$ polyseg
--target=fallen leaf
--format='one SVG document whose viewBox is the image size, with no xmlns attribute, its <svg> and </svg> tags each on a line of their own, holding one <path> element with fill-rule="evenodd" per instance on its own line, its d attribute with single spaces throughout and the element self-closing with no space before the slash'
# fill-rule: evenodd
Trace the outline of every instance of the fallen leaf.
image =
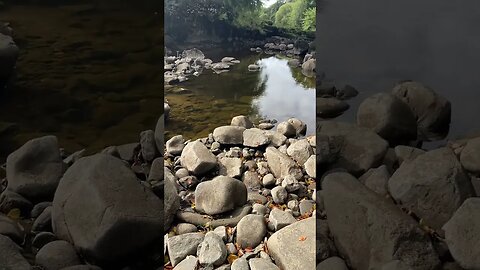
<svg viewBox="0 0 480 270">
<path fill-rule="evenodd" d="M 230 254 L 227 258 L 227 261 L 230 263 L 228 264 L 232 264 L 237 258 L 238 260 L 238 256 L 234 254 Z"/>
<path fill-rule="evenodd" d="M 299 241 L 304 241 L 308 238 L 304 236 L 300 236 L 299 239 Z"/>
</svg>

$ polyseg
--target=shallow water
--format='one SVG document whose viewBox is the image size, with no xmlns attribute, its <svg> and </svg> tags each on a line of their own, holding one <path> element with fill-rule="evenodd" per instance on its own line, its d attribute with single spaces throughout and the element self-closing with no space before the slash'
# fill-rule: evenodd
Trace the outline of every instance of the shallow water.
<svg viewBox="0 0 480 270">
<path fill-rule="evenodd" d="M 163 20 L 154 9 L 139 9 L 124 4 L 120 6 L 104 5 L 100 8 L 87 4 L 85 5 L 51 6 L 14 6 L 0 12 L 0 21 L 9 21 L 15 32 L 15 40 L 20 49 L 20 56 L 17 62 L 16 76 L 5 93 L 0 96 L 0 161 L 4 161 L 6 156 L 17 147 L 32 138 L 48 134 L 56 135 L 59 139 L 60 145 L 70 152 L 86 148 L 90 151 L 96 151 L 108 146 L 138 141 L 140 132 L 147 129 L 154 129 L 157 119 L 163 110 L 162 101 L 163 70 L 160 64 L 163 59 Z"/>
<path fill-rule="evenodd" d="M 278 121 L 284 121 L 292 117 L 296 117 L 307 123 L 307 134 L 313 134 L 315 130 L 315 79 L 302 76 L 300 68 L 293 68 L 287 65 L 288 59 L 265 54 L 256 54 L 238 58 L 242 63 L 233 66 L 229 72 L 217 74 L 210 70 L 205 70 L 199 77 L 191 76 L 187 82 L 166 90 L 166 97 L 171 107 L 171 119 L 166 123 L 167 137 L 182 133 L 188 138 L 197 138 L 206 136 L 215 128 L 222 125 L 229 125 L 231 118 L 237 115 L 247 115 L 257 121 L 261 119 L 274 119 Z M 248 64 L 256 63 L 262 67 L 259 72 L 248 71 Z M 179 87 L 191 91 L 191 94 L 175 94 Z M 213 60 L 218 62 L 221 58 Z"/>
<path fill-rule="evenodd" d="M 400 1 L 386 0 L 325 0 L 320 3 L 317 33 L 318 70 L 325 72 L 327 78 L 353 85 L 361 91 L 361 95 L 348 102 L 353 107 L 339 119 L 353 121 L 359 103 L 366 97 L 378 91 L 390 91 L 396 82 L 407 79 L 424 82 L 452 102 L 452 121 L 449 138 L 456 137 L 480 128 L 476 117 L 480 115 L 480 107 L 478 103 L 480 96 L 480 77 L 477 73 L 480 60 L 480 33 L 477 28 L 480 23 L 480 2 L 475 0 L 456 1 L 440 0 L 404 0 Z"/>
</svg>

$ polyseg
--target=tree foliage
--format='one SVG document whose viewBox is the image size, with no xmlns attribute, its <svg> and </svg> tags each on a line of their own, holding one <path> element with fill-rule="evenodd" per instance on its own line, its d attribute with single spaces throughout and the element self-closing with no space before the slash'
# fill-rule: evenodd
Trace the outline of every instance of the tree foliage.
<svg viewBox="0 0 480 270">
<path fill-rule="evenodd" d="M 279 1 L 276 3 L 283 2 L 283 3 L 278 9 L 275 15 L 274 25 L 278 27 L 283 28 L 291 29 L 301 31 L 315 31 L 315 15 L 316 17 L 315 1 L 307 0 L 292 0 L 287 2 Z"/>
</svg>

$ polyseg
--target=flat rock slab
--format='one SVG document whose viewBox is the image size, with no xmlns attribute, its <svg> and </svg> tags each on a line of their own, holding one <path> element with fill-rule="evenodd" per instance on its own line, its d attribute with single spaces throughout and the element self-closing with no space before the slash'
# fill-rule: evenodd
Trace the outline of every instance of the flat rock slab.
<svg viewBox="0 0 480 270">
<path fill-rule="evenodd" d="M 312 217 L 294 223 L 274 233 L 268 240 L 267 245 L 271 255 L 274 259 L 277 266 L 284 270 L 315 269 L 316 264 L 315 255 L 315 245 L 316 241 L 315 237 L 316 225 L 315 219 Z"/>
</svg>

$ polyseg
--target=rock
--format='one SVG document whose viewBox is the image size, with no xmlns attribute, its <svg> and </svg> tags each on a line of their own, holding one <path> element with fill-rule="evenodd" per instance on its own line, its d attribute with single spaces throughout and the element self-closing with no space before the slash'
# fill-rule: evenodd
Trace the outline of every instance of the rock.
<svg viewBox="0 0 480 270">
<path fill-rule="evenodd" d="M 378 135 L 370 130 L 354 126 L 346 123 L 325 121 L 320 124 L 317 134 L 319 138 L 325 137 L 329 145 L 327 151 L 334 152 L 335 160 L 333 167 L 338 168 L 343 168 L 355 175 L 361 175 L 369 169 L 380 165 L 388 149 L 388 143 Z M 332 159 L 329 156 L 328 160 Z M 338 150 L 331 150 L 334 148 Z"/>
<path fill-rule="evenodd" d="M 163 180 L 164 176 L 164 169 L 163 162 L 163 158 L 156 158 L 152 163 L 148 176 L 148 180 L 151 181 L 159 181 Z"/>
<path fill-rule="evenodd" d="M 97 154 L 79 160 L 70 167 L 61 180 L 53 200 L 52 217 L 53 232 L 60 238 L 74 244 L 81 251 L 88 261 L 97 261 L 102 264 L 108 264 L 122 259 L 126 256 L 146 246 L 162 234 L 163 219 L 163 203 L 153 192 L 140 184 L 135 175 L 121 160 L 105 154 Z M 115 244 L 118 238 L 123 240 L 121 245 Z"/>
<path fill-rule="evenodd" d="M 175 266 L 174 270 L 196 270 L 198 266 L 198 259 L 194 256 L 188 255 L 190 256 L 188 256 L 176 266 Z"/>
<path fill-rule="evenodd" d="M 251 129 L 246 129 L 243 133 L 243 145 L 248 147 L 252 147 L 254 148 L 266 145 L 270 143 L 270 139 L 264 131 L 260 129 L 256 128 L 249 128 Z"/>
<path fill-rule="evenodd" d="M 331 98 L 317 97 L 316 100 L 316 112 L 317 116 L 324 118 L 334 118 L 340 115 L 350 108 L 349 104 L 343 101 L 339 100 L 335 98 Z"/>
<path fill-rule="evenodd" d="M 342 259 L 338 257 L 331 257 L 327 259 L 318 264 L 316 269 L 319 270 L 348 270 L 348 269 L 343 259 Z"/>
<path fill-rule="evenodd" d="M 150 162 L 154 160 L 157 156 L 157 150 L 154 131 L 150 130 L 145 131 L 141 132 L 140 136 L 140 140 L 141 150 L 142 156 L 145 161 Z"/>
<path fill-rule="evenodd" d="M 130 162 L 133 162 L 135 158 L 136 152 L 137 154 L 140 149 L 140 144 L 135 142 L 136 143 L 131 143 L 120 145 L 116 147 L 119 154 L 120 159 Z"/>
<path fill-rule="evenodd" d="M 298 164 L 303 165 L 309 159 L 312 154 L 313 156 L 313 150 L 311 146 L 307 140 L 306 139 L 302 139 L 295 142 L 290 145 L 287 149 L 287 154 L 295 160 Z"/>
<path fill-rule="evenodd" d="M 216 227 L 214 230 L 215 233 L 222 238 L 223 241 L 226 242 L 228 237 L 227 233 L 226 228 L 225 226 L 218 226 L 220 227 Z"/>
<path fill-rule="evenodd" d="M 299 59 L 289 59 L 287 63 L 289 66 L 296 67 L 300 66 L 301 64 Z"/>
<path fill-rule="evenodd" d="M 276 181 L 275 177 L 271 174 L 270 173 L 266 175 L 262 178 L 262 182 L 263 186 L 271 186 L 275 185 Z"/>
<path fill-rule="evenodd" d="M 37 264 L 43 267 L 47 270 L 59 270 L 67 267 L 81 264 L 80 258 L 78 256 L 73 246 L 69 243 L 65 241 L 59 240 L 58 241 L 54 241 L 47 244 L 38 251 L 35 258 L 36 264 Z"/>
<path fill-rule="evenodd" d="M 286 143 L 287 137 L 283 135 L 278 132 L 272 131 L 265 131 L 266 134 L 269 138 L 272 146 L 277 147 L 279 147 Z"/>
<path fill-rule="evenodd" d="M 335 95 L 338 99 L 343 100 L 349 99 L 355 97 L 359 94 L 358 90 L 357 90 L 353 87 L 349 85 L 346 85 L 338 89 L 336 89 L 335 94 Z"/>
<path fill-rule="evenodd" d="M 99 267 L 94 265 L 74 265 L 76 266 L 71 266 L 61 269 L 64 270 L 103 270 Z"/>
<path fill-rule="evenodd" d="M 197 232 L 197 228 L 195 225 L 188 223 L 181 223 L 176 226 L 176 234 L 179 235 L 189 233 Z"/>
<path fill-rule="evenodd" d="M 314 59 L 310 59 L 303 63 L 302 66 L 302 73 L 307 76 L 315 75 L 316 64 L 316 60 Z"/>
<path fill-rule="evenodd" d="M 15 43 L 11 37 L 0 32 L 0 90 L 4 87 L 8 80 L 11 76 L 13 72 L 19 52 L 19 50 Z"/>
<path fill-rule="evenodd" d="M 480 240 L 480 198 L 470 198 L 464 201 L 463 203 L 454 214 L 450 220 L 445 224 L 443 228 L 445 231 L 445 238 L 452 256 L 460 266 L 466 269 L 480 269 L 480 252 L 479 248 Z"/>
<path fill-rule="evenodd" d="M 201 213 L 205 213 L 209 215 L 213 215 L 223 213 L 234 209 L 235 207 L 242 206 L 247 202 L 247 190 L 245 184 L 236 179 L 224 176 L 217 176 L 212 180 L 203 182 L 197 185 L 195 192 L 195 200 L 196 210 Z"/>
<path fill-rule="evenodd" d="M 258 190 L 262 188 L 262 184 L 261 179 L 257 172 L 248 171 L 246 172 L 245 172 L 242 178 L 242 180 L 246 187 L 250 190 Z"/>
<path fill-rule="evenodd" d="M 39 232 L 34 238 L 32 242 L 32 246 L 38 249 L 42 248 L 42 247 L 51 242 L 58 240 L 54 234 L 50 232 Z"/>
<path fill-rule="evenodd" d="M 231 122 L 231 126 L 238 126 L 243 127 L 246 129 L 252 128 L 253 126 L 253 124 L 249 118 L 245 116 L 241 115 L 240 115 L 232 118 Z"/>
<path fill-rule="evenodd" d="M 51 213 L 52 211 L 52 206 L 48 206 L 35 220 L 32 226 L 31 230 L 34 232 L 48 232 L 52 230 L 52 217 Z"/>
<path fill-rule="evenodd" d="M 237 242 L 241 248 L 246 248 L 248 247 L 253 248 L 260 244 L 267 232 L 267 228 L 264 217 L 260 215 L 250 214 L 241 219 L 237 226 Z"/>
<path fill-rule="evenodd" d="M 272 224 L 275 230 L 276 231 L 277 231 L 287 226 L 296 222 L 296 219 L 289 213 L 281 210 L 277 208 L 273 208 L 270 213 L 269 218 L 269 220 Z"/>
<path fill-rule="evenodd" d="M 358 180 L 371 190 L 380 195 L 384 196 L 388 196 L 388 181 L 391 176 L 386 166 L 382 164 L 382 166 L 368 170 L 365 174 L 360 177 Z"/>
<path fill-rule="evenodd" d="M 256 71 L 260 70 L 260 66 L 255 64 L 249 64 L 251 65 L 247 65 L 249 66 L 247 67 L 249 71 Z"/>
<path fill-rule="evenodd" d="M 222 144 L 232 145 L 241 144 L 243 143 L 243 134 L 245 130 L 245 128 L 244 127 L 236 126 L 223 126 L 221 127 L 217 127 L 213 132 L 213 136 L 215 140 L 216 141 Z"/>
<path fill-rule="evenodd" d="M 291 118 L 287 120 L 288 123 L 292 125 L 295 129 L 297 137 L 298 136 L 304 136 L 306 133 L 307 129 L 307 125 L 302 121 L 296 118 Z"/>
<path fill-rule="evenodd" d="M 166 119 L 165 120 L 164 114 L 162 114 L 157 121 L 155 129 L 155 140 L 158 152 L 163 156 L 164 152 L 164 123 Z"/>
<path fill-rule="evenodd" d="M 462 151 L 460 156 L 460 160 L 463 166 L 466 170 L 475 174 L 480 174 L 480 137 L 476 138 L 475 138 L 468 141 Z"/>
<path fill-rule="evenodd" d="M 295 177 L 291 175 L 287 175 L 282 181 L 281 186 L 285 188 L 287 192 L 294 192 L 300 189 L 300 185 L 298 181 Z"/>
<path fill-rule="evenodd" d="M 400 204 L 414 212 L 416 215 L 423 219 L 426 224 L 436 229 L 440 229 L 449 219 L 466 198 L 474 196 L 474 190 L 470 180 L 463 170 L 462 166 L 453 152 L 448 148 L 440 148 L 421 155 L 411 162 L 403 163 L 393 175 L 388 182 L 388 188 L 393 198 Z"/>
<path fill-rule="evenodd" d="M 178 135 L 173 137 L 166 142 L 166 149 L 167 153 L 175 156 L 181 154 L 185 146 L 185 141 L 182 135 Z"/>
<path fill-rule="evenodd" d="M 200 265 L 210 265 L 219 266 L 223 264 L 226 260 L 227 256 L 227 252 L 226 247 L 223 241 L 220 236 L 213 232 L 207 232 L 203 241 L 200 245 L 198 249 L 197 254 L 199 261 Z"/>
<path fill-rule="evenodd" d="M 401 261 L 397 260 L 394 260 L 382 266 L 381 270 L 413 270 L 412 268 Z"/>
<path fill-rule="evenodd" d="M 274 258 L 276 265 L 283 270 L 306 269 L 315 269 L 316 262 L 315 257 L 315 218 L 308 218 L 294 223 L 274 233 L 268 240 L 267 244 L 270 255 Z"/>
<path fill-rule="evenodd" d="M 248 262 L 245 258 L 246 257 L 240 257 L 233 262 L 231 266 L 231 270 L 250 270 Z"/>
<path fill-rule="evenodd" d="M 4 190 L 0 195 L 0 212 L 7 213 L 14 209 L 20 209 L 22 214 L 26 215 L 31 210 L 33 206 L 31 202 L 26 199 L 22 196 L 14 192 L 8 190 Z"/>
<path fill-rule="evenodd" d="M 404 161 L 408 162 L 413 160 L 420 155 L 424 154 L 425 152 L 424 150 L 408 146 L 401 145 L 394 147 L 395 154 L 399 164 L 400 166 Z"/>
<path fill-rule="evenodd" d="M 222 58 L 221 62 L 228 63 L 233 61 L 236 60 L 234 57 L 225 57 L 223 58 Z"/>
<path fill-rule="evenodd" d="M 302 200 L 299 205 L 299 209 L 300 213 L 302 216 L 308 214 L 312 214 L 314 209 L 315 202 L 310 200 Z"/>
<path fill-rule="evenodd" d="M 19 225 L 18 223 L 12 220 L 8 217 L 0 213 L 0 235 L 6 236 L 10 238 L 13 241 L 19 244 L 22 244 L 24 239 L 24 234 L 23 230 Z"/>
<path fill-rule="evenodd" d="M 291 123 L 287 122 L 282 122 L 277 125 L 277 132 L 289 138 L 292 137 L 296 136 L 296 130 L 294 126 Z"/>
<path fill-rule="evenodd" d="M 258 258 L 253 258 L 249 260 L 249 265 L 251 270 L 280 270 L 280 268 L 279 268 L 269 260 L 268 259 Z"/>
<path fill-rule="evenodd" d="M 64 170 L 64 164 L 60 154 L 57 138 L 54 136 L 47 136 L 35 139 L 29 141 L 7 157 L 6 174 L 8 181 L 7 189 L 11 191 L 15 192 L 32 201 L 38 201 L 42 199 L 51 199 L 57 187 Z"/>
<path fill-rule="evenodd" d="M 166 232 L 170 228 L 171 224 L 173 221 L 176 213 L 180 208 L 180 198 L 178 195 L 177 190 L 175 186 L 175 182 L 170 180 L 166 179 L 165 183 L 164 194 L 164 231 Z"/>
<path fill-rule="evenodd" d="M 199 175 L 206 173 L 214 168 L 217 164 L 217 160 L 215 156 L 208 150 L 204 144 L 199 141 L 195 141 L 187 144 L 184 149 L 181 155 L 181 162 L 182 166 L 189 170 L 192 174 Z"/>
<path fill-rule="evenodd" d="M 268 213 L 269 209 L 264 205 L 259 203 L 254 203 L 252 207 L 252 214 L 261 215 L 259 216 L 264 216 Z"/>
<path fill-rule="evenodd" d="M 451 117 L 451 103 L 443 97 L 434 92 L 432 89 L 418 82 L 406 81 L 408 82 L 403 82 L 395 86 L 392 91 L 393 94 L 404 101 L 412 110 L 417 120 L 419 132 L 421 134 L 425 134 L 427 139 L 431 133 L 442 135 L 448 133 Z"/>
<path fill-rule="evenodd" d="M 347 259 L 351 268 L 360 270 L 373 269 L 379 269 L 385 264 L 396 259 L 401 261 L 415 269 L 424 270 L 437 268 L 440 263 L 439 259 L 428 236 L 423 232 L 412 218 L 405 214 L 390 201 L 380 196 L 367 188 L 351 175 L 347 173 L 331 173 L 326 176 L 322 183 L 323 192 L 322 196 L 324 200 L 328 224 L 338 250 L 341 256 Z"/>
<path fill-rule="evenodd" d="M 277 149 L 273 147 L 267 147 L 265 154 L 264 154 L 267 160 L 269 168 L 273 174 L 276 178 L 283 178 L 288 175 L 292 175 L 296 177 L 294 178 L 300 179 L 303 175 L 300 168 L 297 165 L 291 158 Z"/>
<path fill-rule="evenodd" d="M 31 270 L 32 268 L 26 259 L 22 255 L 21 248 L 14 243 L 10 238 L 6 236 L 0 235 L 0 269 Z"/>
<path fill-rule="evenodd" d="M 196 255 L 197 249 L 199 245 L 204 239 L 205 235 L 202 233 L 186 233 L 188 234 L 177 235 L 179 236 L 168 237 L 167 244 L 168 254 L 171 262 L 174 267 L 188 256 L 191 255 Z"/>
<path fill-rule="evenodd" d="M 304 168 L 306 173 L 312 178 L 316 178 L 316 155 L 311 155 L 304 164 Z"/>
<path fill-rule="evenodd" d="M 400 99 L 391 94 L 383 93 L 378 93 L 364 100 L 360 105 L 357 112 L 357 122 L 358 126 L 367 128 L 372 130 L 388 141 L 395 144 L 415 140 L 417 136 L 417 124 L 415 116 L 409 106 Z"/>
<path fill-rule="evenodd" d="M 240 177 L 242 173 L 242 160 L 239 158 L 222 157 L 218 159 L 219 163 L 219 175 L 223 175 L 226 176 L 233 178 Z"/>
<path fill-rule="evenodd" d="M 217 70 L 228 70 L 230 67 L 231 66 L 226 63 L 216 63 L 212 64 L 212 69 Z"/>
<path fill-rule="evenodd" d="M 272 189 L 271 192 L 273 200 L 276 204 L 284 204 L 288 196 L 288 194 L 285 188 L 281 186 L 277 186 Z"/>
<path fill-rule="evenodd" d="M 68 166 L 70 166 L 79 159 L 83 157 L 86 151 L 86 149 L 82 149 L 82 150 L 77 151 L 70 155 L 62 161 Z"/>
</svg>

